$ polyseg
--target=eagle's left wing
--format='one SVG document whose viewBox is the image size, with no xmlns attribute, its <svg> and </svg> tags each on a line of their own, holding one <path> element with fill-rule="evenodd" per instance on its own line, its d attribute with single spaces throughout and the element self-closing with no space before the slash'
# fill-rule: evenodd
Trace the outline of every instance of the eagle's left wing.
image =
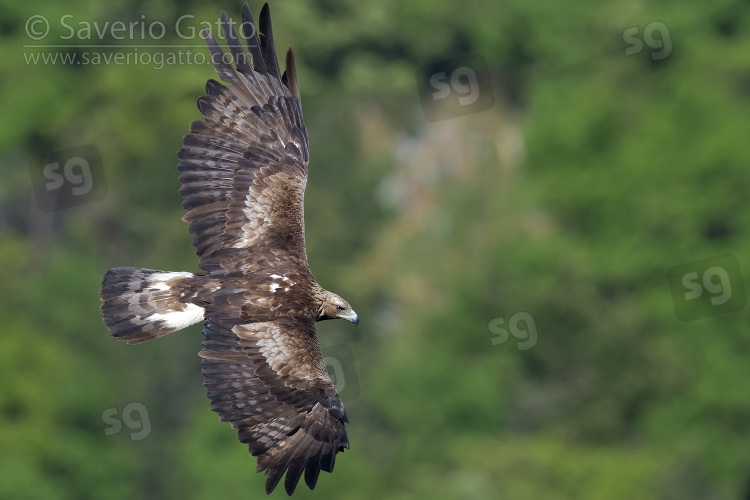
<svg viewBox="0 0 750 500">
<path fill-rule="evenodd" d="M 281 318 L 273 321 L 231 325 L 221 320 L 213 321 L 210 314 L 205 322 L 204 334 L 206 338 L 201 354 L 204 383 L 212 402 L 211 409 L 219 414 L 222 421 L 230 422 L 238 431 L 238 440 L 249 445 L 250 453 L 258 457 L 257 471 L 267 471 L 266 492 L 270 494 L 286 471 L 285 490 L 291 495 L 304 471 L 306 484 L 314 489 L 320 470 L 332 472 L 336 453 L 350 447 L 344 425 L 348 420 L 342 403 L 328 374 L 316 336 L 314 321 L 297 318 Z"/>
<path fill-rule="evenodd" d="M 208 31 L 203 32 L 217 73 L 229 86 L 210 79 L 206 86 L 207 94 L 197 101 L 205 121 L 193 121 L 178 156 L 183 207 L 188 210 L 183 219 L 190 223 L 190 232 L 195 235 L 193 243 L 200 258 L 199 266 L 212 274 L 251 274 L 260 268 L 279 267 L 304 272 L 308 267 L 304 241 L 303 199 L 307 178 L 309 155 L 308 134 L 303 120 L 293 52 L 287 51 L 285 72 L 281 76 L 275 52 L 268 4 L 261 9 L 259 31 L 254 23 L 247 2 L 242 11 L 242 33 L 250 55 L 244 50 L 228 16 L 221 12 L 222 26 L 234 65 Z"/>
</svg>

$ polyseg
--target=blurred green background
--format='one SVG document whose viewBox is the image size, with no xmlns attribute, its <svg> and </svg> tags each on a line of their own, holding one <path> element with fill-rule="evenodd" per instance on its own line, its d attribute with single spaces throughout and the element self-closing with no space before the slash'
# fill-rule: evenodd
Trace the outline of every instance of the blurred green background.
<svg viewBox="0 0 750 500">
<path fill-rule="evenodd" d="M 677 319 L 666 271 L 675 266 L 731 253 L 743 271 L 728 270 L 736 286 L 750 269 L 748 195 L 750 188 L 750 6 L 745 2 L 676 2 L 426 1 L 284 0 L 271 4 L 277 51 L 294 46 L 312 157 L 306 200 L 308 255 L 318 282 L 348 299 L 361 316 L 360 327 L 329 321 L 318 326 L 322 346 L 351 352 L 348 376 L 360 385 L 347 402 L 351 449 L 338 457 L 334 475 L 322 474 L 314 493 L 300 484 L 298 498 L 487 499 L 750 499 L 750 331 L 747 307 L 687 322 Z M 199 371 L 200 327 L 135 347 L 111 340 L 99 316 L 99 283 L 107 267 L 131 266 L 178 271 L 198 271 L 178 192 L 176 153 L 191 120 L 201 118 L 194 103 L 215 71 L 208 64 L 73 64 L 34 62 L 29 54 L 168 52 L 179 49 L 118 47 L 127 44 L 201 45 L 178 37 L 173 27 L 182 15 L 194 16 L 184 27 L 216 22 L 221 9 L 238 18 L 242 2 L 155 1 L 0 2 L 0 260 L 5 268 L 0 297 L 0 499 L 175 499 L 262 498 L 264 478 L 232 429 L 210 411 Z M 29 167 L 35 155 L 88 144 L 99 149 L 106 178 L 106 198 L 68 209 L 43 213 L 35 200 Z M 486 60 L 494 96 L 492 109 L 434 122 L 426 120 L 417 85 L 424 66 L 471 54 Z M 112 32 L 71 37 L 59 20 L 68 14 L 67 23 L 162 22 L 166 36 L 119 40 Z M 42 15 L 51 23 L 50 34 L 38 42 L 28 35 L 29 18 Z M 44 43 L 75 47 L 24 47 Z"/>
</svg>

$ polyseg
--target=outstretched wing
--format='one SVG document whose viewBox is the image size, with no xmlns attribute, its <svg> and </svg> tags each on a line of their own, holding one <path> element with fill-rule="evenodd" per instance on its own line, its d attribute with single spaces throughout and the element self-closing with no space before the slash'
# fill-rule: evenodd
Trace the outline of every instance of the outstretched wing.
<svg viewBox="0 0 750 500">
<path fill-rule="evenodd" d="M 286 71 L 281 76 L 274 48 L 268 4 L 264 5 L 260 15 L 260 37 L 246 2 L 242 12 L 242 33 L 250 55 L 245 52 L 228 16 L 222 11 L 221 19 L 234 67 L 208 30 L 203 31 L 217 73 L 230 87 L 213 80 L 207 82 L 207 95 L 198 99 L 198 107 L 205 121 L 193 121 L 178 156 L 183 207 L 188 210 L 183 219 L 190 223 L 200 267 L 214 275 L 248 274 L 260 268 L 280 264 L 307 268 L 304 237 L 303 200 L 309 160 L 308 137 L 303 120 L 293 54 L 290 48 L 286 57 Z"/>
<path fill-rule="evenodd" d="M 314 489 L 320 470 L 332 472 L 336 453 L 349 446 L 344 423 L 348 421 L 343 405 L 328 375 L 316 337 L 314 320 L 278 319 L 273 321 L 234 325 L 215 323 L 210 315 L 206 320 L 204 348 L 201 352 L 204 381 L 211 402 L 211 409 L 220 415 L 220 420 L 228 422 L 237 429 L 239 441 L 249 445 L 250 453 L 258 457 L 257 472 L 267 471 L 266 492 L 270 494 L 286 471 L 285 490 L 291 495 L 303 473 L 308 487 Z"/>
</svg>

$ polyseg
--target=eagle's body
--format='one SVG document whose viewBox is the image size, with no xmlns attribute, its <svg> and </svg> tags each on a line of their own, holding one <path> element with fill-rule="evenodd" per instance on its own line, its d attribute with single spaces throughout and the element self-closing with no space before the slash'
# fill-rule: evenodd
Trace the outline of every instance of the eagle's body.
<svg viewBox="0 0 750 500">
<path fill-rule="evenodd" d="M 267 4 L 262 8 L 258 31 L 245 3 L 242 28 L 252 65 L 227 17 L 222 11 L 222 24 L 235 66 L 231 66 L 211 34 L 203 31 L 218 74 L 230 87 L 209 79 L 206 95 L 197 101 L 205 120 L 193 122 L 178 157 L 183 205 L 204 274 L 169 272 L 132 268 L 112 268 L 104 276 L 102 291 L 102 311 L 106 324 L 114 336 L 133 345 L 157 338 L 203 321 L 202 371 L 213 411 L 238 430 L 238 437 L 258 459 L 257 471 L 267 471 L 266 491 L 270 494 L 286 471 L 285 490 L 291 495 L 303 472 L 308 486 L 314 488 L 320 470 L 332 472 L 336 453 L 349 446 L 345 428 L 346 412 L 325 367 L 315 328 L 316 320 L 342 318 L 358 324 L 358 318 L 347 302 L 317 284 L 309 268 L 305 249 L 303 203 L 309 160 L 308 135 L 303 121 L 293 54 L 288 50 L 284 75 L 280 75 L 275 53 Z"/>
</svg>

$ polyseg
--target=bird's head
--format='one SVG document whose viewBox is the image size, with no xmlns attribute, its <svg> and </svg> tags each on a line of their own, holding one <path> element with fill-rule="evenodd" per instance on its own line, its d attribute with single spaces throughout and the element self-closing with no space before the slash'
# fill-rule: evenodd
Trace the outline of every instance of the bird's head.
<svg viewBox="0 0 750 500">
<path fill-rule="evenodd" d="M 359 321 L 358 316 L 346 300 L 331 292 L 327 293 L 319 310 L 317 320 L 340 319 L 344 319 L 358 325 Z"/>
</svg>

